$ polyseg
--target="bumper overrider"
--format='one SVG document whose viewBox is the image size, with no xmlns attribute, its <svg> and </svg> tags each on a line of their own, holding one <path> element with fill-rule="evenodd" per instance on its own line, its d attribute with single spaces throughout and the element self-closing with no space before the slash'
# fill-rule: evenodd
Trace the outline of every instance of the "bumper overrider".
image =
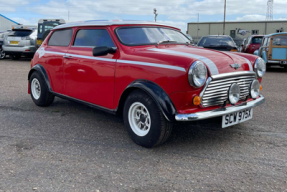
<svg viewBox="0 0 287 192">
<path fill-rule="evenodd" d="M 265 99 L 261 94 L 257 99 L 252 101 L 246 102 L 242 104 L 234 106 L 212 110 L 211 111 L 207 111 L 189 114 L 176 114 L 175 116 L 175 120 L 178 121 L 194 121 L 207 119 L 211 118 L 218 117 L 228 114 L 240 111 L 245 109 L 252 108 L 253 108 L 262 104 L 265 102 Z"/>
</svg>

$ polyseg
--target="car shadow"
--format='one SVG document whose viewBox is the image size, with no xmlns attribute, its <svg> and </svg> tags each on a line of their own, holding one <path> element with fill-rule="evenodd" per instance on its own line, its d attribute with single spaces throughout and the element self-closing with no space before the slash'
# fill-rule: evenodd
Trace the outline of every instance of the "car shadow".
<svg viewBox="0 0 287 192">
<path fill-rule="evenodd" d="M 268 72 L 285 73 L 287 72 L 287 69 L 286 68 L 274 66 L 275 67 L 267 67 L 266 70 Z"/>
</svg>

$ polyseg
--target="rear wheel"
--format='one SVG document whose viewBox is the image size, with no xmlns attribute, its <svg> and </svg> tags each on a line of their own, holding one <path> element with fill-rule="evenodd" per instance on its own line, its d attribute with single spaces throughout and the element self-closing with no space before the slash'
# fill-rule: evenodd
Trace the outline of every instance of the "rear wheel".
<svg viewBox="0 0 287 192">
<path fill-rule="evenodd" d="M 1 49 L 0 50 L 0 59 L 4 59 L 6 56 L 5 52 Z"/>
<path fill-rule="evenodd" d="M 40 76 L 38 72 L 34 72 L 31 76 L 29 80 L 30 85 L 30 89 L 31 97 L 34 103 L 38 106 L 47 106 L 51 105 L 54 99 L 54 95 L 50 93 L 46 84 L 44 80 L 41 75 Z"/>
<path fill-rule="evenodd" d="M 144 147 L 150 148 L 163 143 L 168 139 L 172 131 L 172 124 L 166 120 L 159 108 L 152 98 L 144 92 L 140 90 L 134 90 L 128 97 L 125 103 L 124 108 L 124 122 L 130 137 L 136 143 Z"/>
<path fill-rule="evenodd" d="M 16 54 L 11 54 L 10 57 L 12 60 L 19 60 L 21 56 L 22 55 Z"/>
</svg>

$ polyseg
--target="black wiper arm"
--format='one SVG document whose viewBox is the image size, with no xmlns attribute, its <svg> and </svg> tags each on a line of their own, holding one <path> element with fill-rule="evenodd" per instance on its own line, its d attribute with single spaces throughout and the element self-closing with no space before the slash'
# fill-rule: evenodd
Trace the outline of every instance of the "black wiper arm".
<svg viewBox="0 0 287 192">
<path fill-rule="evenodd" d="M 163 40 L 164 41 L 160 41 L 157 43 L 158 45 L 164 43 L 168 43 L 172 42 L 177 43 L 177 41 Z"/>
</svg>

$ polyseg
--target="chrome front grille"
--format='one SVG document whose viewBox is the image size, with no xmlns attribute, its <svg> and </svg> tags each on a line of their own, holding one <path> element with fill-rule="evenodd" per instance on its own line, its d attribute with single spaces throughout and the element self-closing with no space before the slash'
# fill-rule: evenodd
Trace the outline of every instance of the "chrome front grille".
<svg viewBox="0 0 287 192">
<path fill-rule="evenodd" d="M 251 83 L 254 79 L 256 79 L 255 73 L 251 72 L 246 72 L 248 73 L 243 73 L 237 76 L 235 72 L 234 75 L 217 75 L 220 77 L 214 77 L 210 78 L 208 82 L 201 95 L 202 100 L 201 105 L 202 107 L 206 107 L 219 105 L 223 105 L 226 100 L 227 102 L 228 98 L 228 91 L 230 87 L 233 83 L 237 83 L 240 87 L 240 100 L 244 100 L 249 94 L 249 90 Z"/>
</svg>

